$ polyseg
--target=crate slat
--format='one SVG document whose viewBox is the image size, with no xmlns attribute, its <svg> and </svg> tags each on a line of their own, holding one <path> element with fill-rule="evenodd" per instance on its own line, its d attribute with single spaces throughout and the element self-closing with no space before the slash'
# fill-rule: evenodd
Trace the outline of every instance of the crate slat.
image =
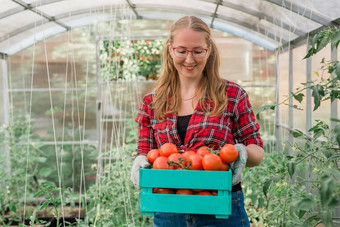
<svg viewBox="0 0 340 227">
<path fill-rule="evenodd" d="M 154 215 L 155 212 L 178 213 L 203 214 L 214 215 L 218 218 L 228 218 L 231 213 L 231 188 L 232 176 L 231 171 L 198 171 L 176 170 L 166 170 L 140 169 L 140 186 L 142 190 L 139 195 L 139 209 L 142 213 L 142 215 Z M 172 188 L 195 189 L 218 190 L 218 196 L 190 195 L 162 194 L 153 193 L 153 188 Z"/>
</svg>

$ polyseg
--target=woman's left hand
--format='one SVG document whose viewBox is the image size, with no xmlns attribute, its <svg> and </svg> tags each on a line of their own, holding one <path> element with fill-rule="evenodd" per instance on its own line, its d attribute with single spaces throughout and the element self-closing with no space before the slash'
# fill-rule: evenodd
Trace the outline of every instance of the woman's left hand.
<svg viewBox="0 0 340 227">
<path fill-rule="evenodd" d="M 241 182 L 242 174 L 243 171 L 246 166 L 248 156 L 247 153 L 246 146 L 242 144 L 236 144 L 234 145 L 237 149 L 239 154 L 237 160 L 230 164 L 230 167 L 232 171 L 232 186 L 233 186 Z"/>
</svg>

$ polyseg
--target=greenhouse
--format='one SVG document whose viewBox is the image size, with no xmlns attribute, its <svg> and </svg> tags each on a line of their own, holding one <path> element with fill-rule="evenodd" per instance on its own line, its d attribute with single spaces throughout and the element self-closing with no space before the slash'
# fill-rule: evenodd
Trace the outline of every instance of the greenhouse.
<svg viewBox="0 0 340 227">
<path fill-rule="evenodd" d="M 340 62 L 340 0 L 242 0 L 86 0 L 0 0 L 0 226 L 152 226 L 157 213 L 179 213 L 196 217 L 208 216 L 226 222 L 233 217 L 232 198 L 237 165 L 228 162 L 226 171 L 190 171 L 194 163 L 182 157 L 176 161 L 166 161 L 170 169 L 177 165 L 189 171 L 173 170 L 156 170 L 156 166 L 138 169 L 140 187 L 136 187 L 131 178 L 137 158 L 142 156 L 139 149 L 143 132 L 142 117 L 147 95 L 161 87 L 166 53 L 174 59 L 184 55 L 184 59 L 199 62 L 202 52 L 204 60 L 212 55 L 211 47 L 190 50 L 187 46 L 174 47 L 167 40 L 174 23 L 185 16 L 194 16 L 201 19 L 211 30 L 211 38 L 218 49 L 220 60 L 219 75 L 225 82 L 239 85 L 246 93 L 253 111 L 254 125 L 258 125 L 265 157 L 257 164 L 249 165 L 242 171 L 242 187 L 238 190 L 244 194 L 244 208 L 251 226 L 319 226 L 340 226 Z M 219 131 L 230 131 L 228 126 L 217 123 L 216 129 L 207 130 L 206 141 L 209 155 L 217 155 L 224 162 L 221 149 L 230 142 L 216 138 Z M 195 146 L 201 128 L 190 134 L 192 118 L 180 147 L 176 144 L 179 155 Z M 163 145 L 167 135 L 155 132 L 152 138 Z M 152 118 L 148 127 L 156 132 L 162 124 Z M 166 133 L 180 137 L 179 130 L 165 126 Z M 207 185 L 202 190 L 209 189 L 210 196 L 199 195 L 200 185 Z M 253 158 L 245 141 L 243 146 L 249 161 Z M 162 105 L 171 107 L 177 96 L 172 93 L 168 103 Z M 192 190 L 193 194 L 177 195 L 182 188 Z M 156 192 L 163 188 L 176 188 L 170 193 Z M 209 146 L 208 141 L 218 141 L 219 148 Z M 233 121 L 239 118 L 224 111 L 223 116 L 228 116 Z M 188 74 L 195 71 L 194 66 L 185 66 Z M 170 181 L 174 175 L 180 186 L 176 187 Z M 237 162 L 242 157 L 242 151 L 235 145 L 238 156 Z M 196 170 L 210 170 L 203 165 L 206 156 L 202 155 L 203 167 Z M 196 120 L 201 127 L 206 128 L 205 121 Z M 201 74 L 206 76 L 208 69 L 202 68 Z M 177 80 L 182 78 L 181 71 L 177 71 Z M 192 98 L 180 100 L 196 100 L 196 93 Z M 162 156 L 160 145 L 157 152 Z M 194 156 L 199 152 L 193 148 Z M 163 79 L 163 83 L 172 83 Z"/>
</svg>

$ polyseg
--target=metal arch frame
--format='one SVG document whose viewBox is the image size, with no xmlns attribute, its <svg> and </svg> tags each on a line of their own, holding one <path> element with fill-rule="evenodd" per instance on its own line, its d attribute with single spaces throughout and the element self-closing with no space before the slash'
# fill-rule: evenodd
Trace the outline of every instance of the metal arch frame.
<svg viewBox="0 0 340 227">
<path fill-rule="evenodd" d="M 298 6 L 299 5 L 293 3 L 292 1 L 284 0 L 263 0 L 268 2 L 284 8 L 289 10 L 297 14 L 313 21 L 317 23 L 327 27 L 327 26 L 331 27 L 335 26 L 339 26 L 339 23 L 334 22 L 327 19 L 323 17 L 318 13 L 310 9 L 304 8 L 304 14 L 300 14 L 298 10 L 302 8 Z"/>
<path fill-rule="evenodd" d="M 249 8 L 244 8 L 232 3 L 226 2 L 222 2 L 222 5 L 228 7 L 228 8 L 236 10 L 252 16 L 256 17 L 260 20 L 264 20 L 270 23 L 271 24 L 279 26 L 275 23 L 275 19 L 271 16 L 264 13 L 260 13 L 256 11 Z M 302 36 L 306 34 L 300 30 L 295 28 L 296 29 L 291 30 L 291 26 L 283 22 L 281 24 L 280 22 L 280 27 L 299 36 Z"/>
<path fill-rule="evenodd" d="M 47 20 L 47 19 L 42 20 L 44 21 L 40 20 L 36 21 L 30 24 L 24 26 L 9 33 L 4 36 L 0 37 L 0 42 L 2 42 L 6 40 L 11 37 L 18 35 L 23 32 L 27 31 L 38 26 L 44 25 L 45 24 L 51 21 Z"/>
<path fill-rule="evenodd" d="M 50 21 L 54 22 L 59 25 L 63 27 L 68 30 L 71 28 L 66 25 L 57 20 L 55 20 L 55 18 L 50 16 L 39 10 L 35 7 L 34 7 L 30 4 L 28 4 L 20 0 L 11 0 L 14 2 L 23 7 L 24 7 L 24 10 L 29 10 L 49 20 Z"/>
<path fill-rule="evenodd" d="M 5 12 L 0 15 L 0 19 L 13 14 L 21 12 L 25 10 L 29 10 L 42 16 L 49 21 L 55 22 L 57 24 L 67 29 L 71 29 L 67 26 L 58 20 L 62 18 L 58 15 L 53 17 L 46 14 L 36 8 L 42 6 L 50 4 L 57 2 L 64 1 L 62 0 L 49 0 L 39 1 L 33 2 L 28 4 L 20 0 L 11 0 L 16 3 L 20 6 Z M 229 8 L 240 11 L 247 14 L 254 16 L 260 19 L 268 18 L 266 21 L 274 25 L 277 25 L 274 23 L 274 19 L 266 15 L 262 16 L 257 12 L 253 11 L 250 9 L 244 9 L 234 4 L 229 3 L 225 3 L 220 0 L 198 0 L 201 1 L 216 4 L 215 12 L 211 15 L 212 19 L 210 26 L 213 26 L 214 19 L 218 17 L 223 19 L 223 16 L 218 15 L 218 10 L 219 4 Z M 10 37 L 25 31 L 35 26 L 35 23 L 26 26 L 22 28 L 16 30 L 10 33 L 5 36 L 0 38 L 0 42 Z M 136 10 L 136 8 L 138 9 L 135 4 L 132 4 L 130 0 L 125 0 L 131 9 L 134 13 L 137 19 L 141 19 Z M 255 32 L 264 34 L 263 31 L 258 31 L 250 26 L 246 28 L 253 30 Z M 297 35 L 304 35 L 301 31 L 296 30 L 293 32 Z M 288 25 L 283 24 L 282 28 L 289 32 Z M 245 24 L 239 23 L 239 21 L 232 22 L 244 27 Z M 275 35 L 269 35 L 269 37 L 275 41 Z M 167 7 L 168 10 L 175 9 L 177 7 Z M 210 15 L 208 11 L 203 15 Z M 158 6 L 148 7 L 149 8 L 157 8 Z M 103 7 L 100 8 L 103 9 Z"/>
<path fill-rule="evenodd" d="M 214 21 L 217 16 L 217 12 L 219 7 L 220 4 L 221 6 L 221 1 L 223 0 L 217 0 L 215 10 L 213 14 L 212 19 L 210 25 L 211 29 L 213 26 Z"/>
<path fill-rule="evenodd" d="M 275 42 L 275 34 L 265 31 L 262 29 L 256 30 L 254 29 L 254 25 L 249 23 L 240 21 L 234 18 L 225 16 L 217 13 L 217 14 L 214 13 L 210 14 L 204 11 L 200 11 L 196 10 L 194 14 L 194 15 L 206 17 L 211 17 L 214 19 L 218 18 L 222 20 L 223 21 L 232 23 L 237 25 L 243 28 L 246 28 L 255 32 L 255 33 L 263 35 L 272 39 L 273 42 Z M 146 7 L 143 5 L 138 5 L 137 9 L 140 11 L 146 10 L 144 11 L 150 10 L 156 8 L 158 12 L 159 11 L 170 12 L 178 12 L 178 10 L 182 10 L 179 12 L 186 13 L 190 13 L 190 9 L 189 8 L 177 7 L 165 8 L 161 8 L 161 6 L 155 5 Z M 283 43 L 287 43 L 289 41 L 283 40 L 282 44 Z"/>
<path fill-rule="evenodd" d="M 42 6 L 58 2 L 66 0 L 50 0 L 38 1 L 27 4 L 19 0 L 11 0 L 22 7 L 15 8 L 0 14 L 0 19 L 13 14 L 21 12 L 25 10 L 29 10 L 43 16 L 50 21 L 52 21 L 60 25 L 65 28 L 70 29 L 58 20 L 59 16 L 52 17 L 45 14 L 39 10 L 35 8 L 38 6 Z M 213 14 L 211 23 L 211 27 L 215 18 L 218 14 L 218 10 L 219 4 L 235 10 L 245 13 L 263 20 L 267 19 L 265 20 L 271 24 L 278 26 L 277 25 L 272 17 L 267 15 L 262 15 L 259 13 L 250 9 L 246 9 L 234 4 L 230 3 L 225 3 L 221 0 L 198 0 L 201 1 L 216 4 L 215 12 Z M 286 24 L 282 24 L 282 28 L 299 36 L 306 34 L 296 29 L 294 31 L 290 31 L 290 26 Z M 125 0 L 129 6 L 136 16 L 137 19 L 141 19 L 136 10 L 136 4 L 132 4 L 129 0 Z M 156 7 L 149 7 L 152 8 L 158 8 Z"/>
<path fill-rule="evenodd" d="M 213 17 L 212 23 L 215 18 L 218 18 L 225 22 L 233 23 L 239 26 L 244 29 L 245 28 L 255 32 L 255 33 L 263 35 L 272 39 L 275 43 L 275 34 L 266 31 L 262 29 L 255 30 L 253 24 L 251 24 L 237 20 L 233 18 L 220 15 L 215 13 L 211 15 L 209 12 L 201 11 L 196 10 L 194 15 L 206 17 Z M 192 11 L 188 8 L 173 7 L 169 8 L 164 8 L 164 6 L 155 5 L 149 6 L 151 5 L 130 5 L 130 9 L 131 8 L 135 14 L 137 19 L 141 19 L 143 18 L 137 14 L 136 8 L 139 11 L 157 9 L 158 11 L 171 12 L 178 12 L 191 13 L 192 15 Z M 0 37 L 0 42 L 1 42 L 11 37 L 33 28 L 37 26 L 37 21 L 18 29 L 13 31 L 5 36 Z M 54 16 L 52 20 L 48 19 L 53 17 L 46 16 L 44 21 L 39 20 L 39 26 L 44 24 L 52 21 L 57 22 L 58 25 L 63 24 L 59 21 L 69 16 L 69 13 L 62 13 L 64 14 Z M 75 16 L 87 13 L 90 11 L 87 9 L 83 9 L 81 10 L 72 12 L 72 15 Z M 111 8 L 111 4 L 110 6 L 98 7 L 102 12 Z M 65 23 L 62 27 L 70 29 Z M 289 41 L 283 40 L 284 45 Z M 54 0 L 49 2 L 55 2 Z M 12 0 L 17 1 L 19 0 Z"/>
<path fill-rule="evenodd" d="M 216 4 L 215 12 L 211 13 L 206 11 L 196 11 L 193 13 L 191 9 L 185 9 L 171 5 L 161 6 L 152 4 L 143 5 L 131 3 L 131 0 L 125 0 L 135 15 L 136 19 L 144 19 L 138 14 L 137 10 L 149 10 L 156 9 L 160 11 L 170 12 L 175 11 L 178 13 L 186 13 L 193 14 L 198 16 L 211 17 L 211 22 L 210 26 L 214 27 L 213 23 L 216 18 L 220 19 L 224 22 L 236 24 L 241 29 L 248 29 L 255 32 L 257 36 L 261 34 L 270 39 L 273 43 L 277 43 L 275 34 L 269 32 L 264 29 L 256 29 L 254 25 L 241 21 L 217 13 L 220 5 L 235 10 L 239 11 L 265 21 L 275 26 L 279 26 L 275 23 L 275 19 L 269 15 L 263 14 L 249 8 L 244 8 L 232 3 L 224 2 L 221 0 L 197 0 L 203 2 Z M 285 40 L 281 41 L 281 45 L 277 48 L 286 51 L 289 46 L 298 46 L 305 41 L 308 35 L 312 35 L 320 30 L 324 26 L 335 26 L 340 24 L 339 19 L 333 21 L 329 21 L 315 12 L 309 9 L 304 9 L 304 14 L 301 15 L 298 10 L 302 8 L 288 0 L 287 0 L 263 0 L 265 1 L 287 9 L 295 13 L 300 16 L 307 18 L 322 25 L 321 28 L 314 30 L 307 34 L 297 29 L 292 30 L 289 25 L 280 23 L 280 27 L 280 28 L 298 35 L 299 37 L 289 42 Z M 42 21 L 35 22 L 20 28 L 9 33 L 0 38 L 0 42 L 33 28 L 37 26 L 37 22 L 41 25 L 49 22 L 53 22 L 69 31 L 70 27 L 59 21 L 70 15 L 65 13 L 55 16 L 50 16 L 36 8 L 46 5 L 67 0 L 49 0 L 37 1 L 30 3 L 26 3 L 21 0 L 11 0 L 14 2 L 20 6 L 11 9 L 0 14 L 0 19 L 13 15 L 26 10 L 30 10 L 30 11 L 40 15 L 46 19 Z M 80 15 L 89 12 L 88 8 L 80 11 L 73 11 L 71 15 Z M 6 53 L 0 53 L 0 58 L 6 58 Z M 101 11 L 106 8 L 105 6 L 100 8 Z M 259 36 L 261 40 L 264 37 Z"/>
</svg>

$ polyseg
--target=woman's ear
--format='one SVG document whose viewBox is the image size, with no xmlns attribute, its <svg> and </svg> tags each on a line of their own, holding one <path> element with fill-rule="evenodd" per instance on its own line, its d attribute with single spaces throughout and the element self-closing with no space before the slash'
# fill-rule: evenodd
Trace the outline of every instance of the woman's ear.
<svg viewBox="0 0 340 227">
<path fill-rule="evenodd" d="M 173 53 L 172 49 L 171 44 L 167 44 L 168 52 L 169 52 L 171 57 L 173 58 Z"/>
<path fill-rule="evenodd" d="M 210 44 L 208 48 L 208 51 L 206 56 L 207 58 L 208 59 L 211 53 L 212 49 L 212 45 Z"/>
</svg>

